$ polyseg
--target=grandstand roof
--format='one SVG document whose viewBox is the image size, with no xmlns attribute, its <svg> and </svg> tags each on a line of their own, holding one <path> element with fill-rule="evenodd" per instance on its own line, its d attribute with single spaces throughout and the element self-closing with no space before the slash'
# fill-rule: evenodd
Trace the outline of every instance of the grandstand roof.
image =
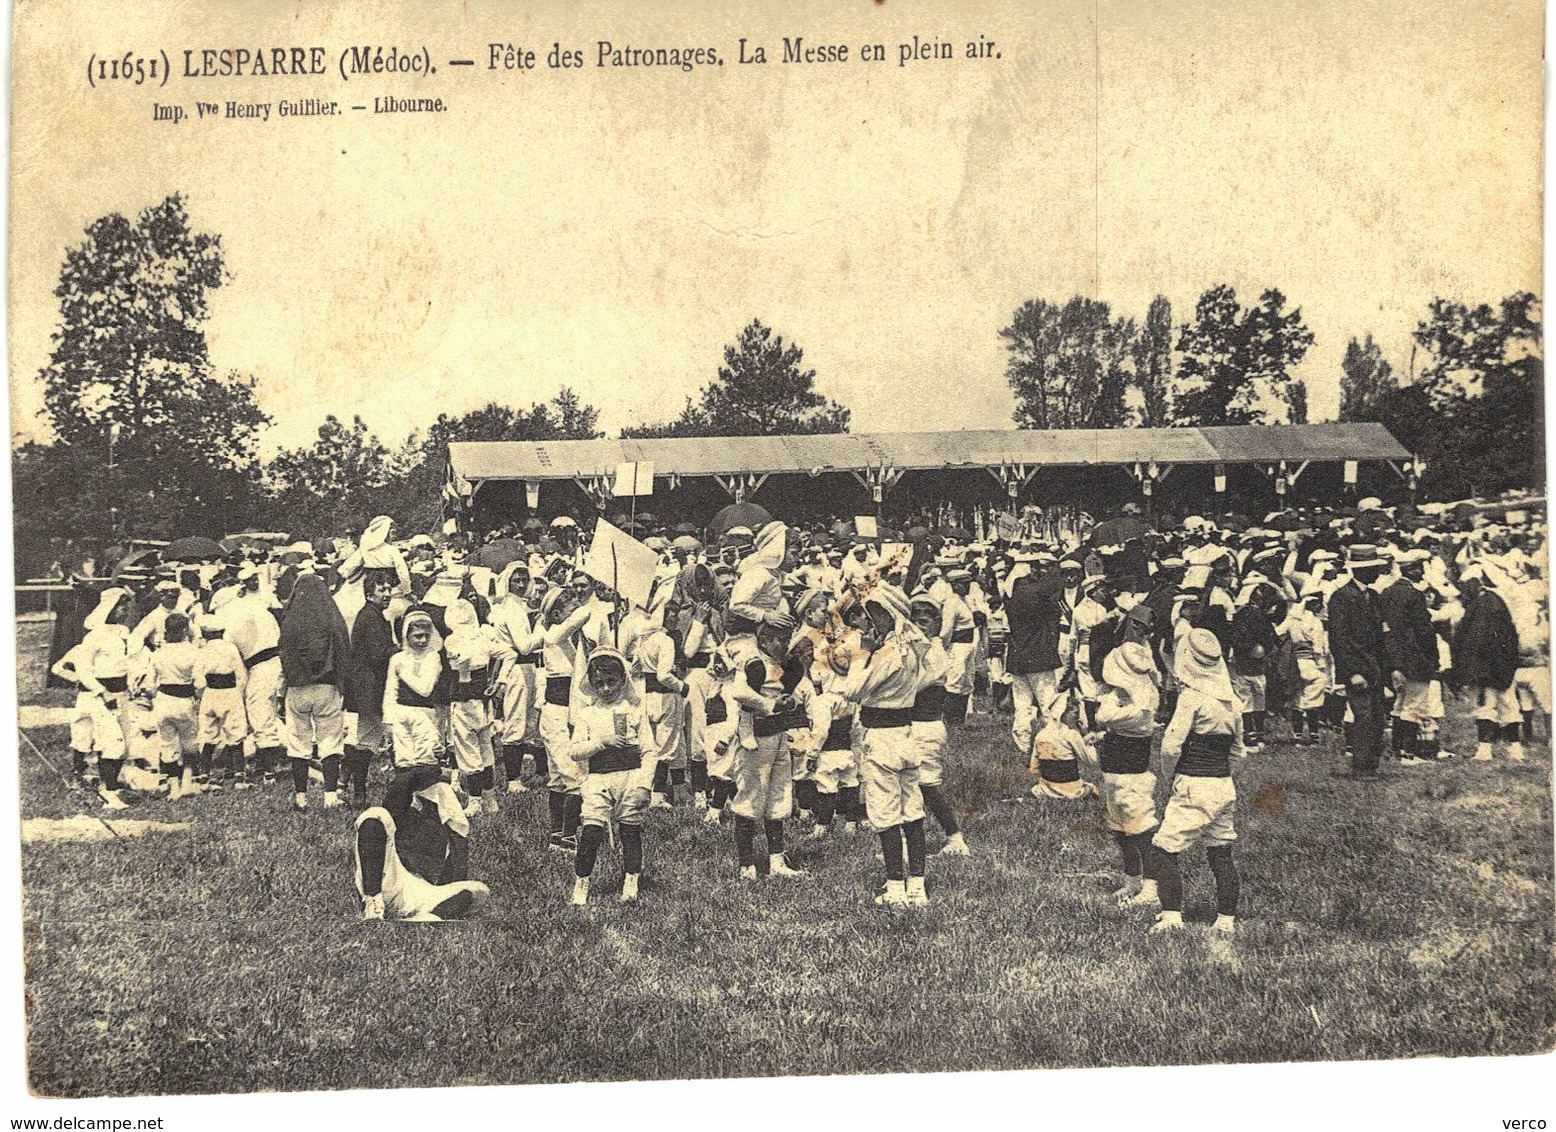
<svg viewBox="0 0 1556 1132">
<path fill-rule="evenodd" d="M 944 432 L 566 441 L 450 443 L 449 464 L 455 478 L 471 484 L 508 480 L 558 480 L 612 475 L 620 463 L 651 461 L 658 476 L 860 472 L 875 468 L 917 471 L 1010 465 L 1044 466 L 1129 465 L 1136 463 L 1187 464 L 1405 460 L 1411 456 L 1382 425 L 1367 422 L 1268 426 L 1255 425 L 1170 429 L 1067 430 L 971 430 Z"/>
</svg>

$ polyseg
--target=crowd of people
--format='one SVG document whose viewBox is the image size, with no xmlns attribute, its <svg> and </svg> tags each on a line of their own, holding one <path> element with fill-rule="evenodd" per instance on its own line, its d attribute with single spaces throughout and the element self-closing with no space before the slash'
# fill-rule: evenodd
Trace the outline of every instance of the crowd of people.
<svg viewBox="0 0 1556 1132">
<path fill-rule="evenodd" d="M 947 746 L 974 709 L 1009 715 L 1014 754 L 1034 774 L 1033 796 L 1069 800 L 1098 796 L 1120 853 L 1120 905 L 1156 911 L 1152 932 L 1182 928 L 1184 851 L 1204 845 L 1216 890 L 1217 931 L 1235 932 L 1238 898 L 1235 763 L 1268 747 L 1297 749 L 1342 736 L 1349 778 L 1374 781 L 1386 759 L 1411 772 L 1452 757 L 1441 741 L 1448 696 L 1463 695 L 1476 723 L 1475 760 L 1519 759 L 1539 727 L 1548 739 L 1549 684 L 1545 528 L 1534 514 L 1428 521 L 1367 500 L 1343 515 L 1284 512 L 1256 525 L 1191 515 L 1172 523 L 1101 523 L 1088 532 L 988 538 L 913 524 L 906 536 L 860 537 L 841 524 L 809 530 L 774 520 L 723 529 L 633 524 L 659 565 L 646 599 L 631 604 L 585 569 L 587 537 L 573 518 L 494 533 L 487 546 L 439 546 L 427 535 L 396 543 L 388 518 L 375 519 L 357 540 L 237 550 L 218 562 L 166 565 L 149 586 L 104 588 L 80 641 L 53 668 L 78 687 L 70 733 L 75 775 L 113 809 L 152 792 L 177 800 L 289 781 L 292 807 L 307 811 L 319 782 L 323 809 L 352 808 L 356 884 L 366 919 L 462 917 L 490 896 L 471 875 L 471 845 L 511 795 L 544 789 L 548 827 L 534 835 L 573 861 L 572 903 L 586 904 L 602 846 L 620 845 L 623 902 L 638 900 L 657 809 L 727 827 L 739 876 L 752 884 L 804 877 L 786 850 L 796 835 L 822 843 L 865 828 L 876 836 L 885 879 L 875 902 L 894 909 L 925 905 L 930 818 L 948 855 L 967 854 Z"/>
</svg>

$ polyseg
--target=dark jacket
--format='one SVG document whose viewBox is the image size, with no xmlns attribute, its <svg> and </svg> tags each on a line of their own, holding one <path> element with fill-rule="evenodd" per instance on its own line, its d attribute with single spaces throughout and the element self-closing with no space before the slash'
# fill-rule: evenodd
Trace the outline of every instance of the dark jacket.
<svg viewBox="0 0 1556 1132">
<path fill-rule="evenodd" d="M 1484 589 L 1467 607 L 1453 638 L 1452 650 L 1455 679 L 1461 684 L 1505 690 L 1511 687 L 1518 665 L 1518 636 L 1509 611 L 1503 599 L 1490 589 Z"/>
<path fill-rule="evenodd" d="M 1399 579 L 1378 597 L 1379 611 L 1384 624 L 1384 643 L 1391 667 L 1402 673 L 1408 680 L 1420 682 L 1435 679 L 1438 674 L 1437 637 L 1424 596 L 1407 580 Z"/>
<path fill-rule="evenodd" d="M 350 635 L 350 658 L 342 673 L 342 687 L 344 710 L 376 717 L 381 713 L 389 662 L 397 648 L 392 631 L 381 610 L 369 602 L 358 611 Z"/>
<path fill-rule="evenodd" d="M 1269 617 L 1260 609 L 1250 604 L 1238 610 L 1232 620 L 1229 632 L 1231 643 L 1232 671 L 1247 676 L 1266 674 L 1268 661 L 1278 646 L 1279 641 Z"/>
<path fill-rule="evenodd" d="M 1353 676 L 1362 675 L 1373 690 L 1381 688 L 1386 674 L 1385 667 L 1389 662 L 1383 639 L 1383 627 L 1375 593 L 1352 579 L 1333 593 L 1328 601 L 1328 629 L 1337 682 L 1347 686 Z"/>
<path fill-rule="evenodd" d="M 1061 665 L 1059 653 L 1061 608 L 1055 593 L 1056 587 L 1048 584 L 1048 580 L 1025 578 L 1015 584 L 1005 607 L 1010 628 L 1006 656 L 1006 669 L 1013 674 L 1026 674 L 1057 670 Z"/>
</svg>

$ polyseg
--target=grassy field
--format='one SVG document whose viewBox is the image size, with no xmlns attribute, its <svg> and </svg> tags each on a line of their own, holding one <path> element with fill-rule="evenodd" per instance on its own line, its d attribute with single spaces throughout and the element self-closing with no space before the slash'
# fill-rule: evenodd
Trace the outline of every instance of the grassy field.
<svg viewBox="0 0 1556 1132">
<path fill-rule="evenodd" d="M 641 903 L 618 906 L 619 857 L 603 852 L 589 908 L 569 908 L 570 860 L 543 848 L 544 794 L 532 791 L 476 825 L 473 874 L 493 889 L 488 914 L 472 923 L 361 923 L 350 876 L 350 811 L 291 813 L 287 789 L 140 805 L 127 816 L 195 822 L 191 832 L 114 842 L 36 844 L 23 847 L 31 1086 L 53 1096 L 270 1090 L 1528 1053 L 1550 1047 L 1553 1034 L 1551 760 L 1543 744 L 1524 765 L 1459 762 L 1391 773 L 1378 785 L 1333 778 L 1340 751 L 1275 745 L 1239 769 L 1243 914 L 1235 941 L 1210 937 L 1210 880 L 1201 851 L 1185 854 L 1190 929 L 1177 938 L 1147 937 L 1149 916 L 1112 907 L 1117 859 L 1094 802 L 1013 801 L 1031 782 L 1010 749 L 1005 717 L 981 715 L 953 741 L 950 780 L 974 856 L 930 861 L 931 908 L 893 915 L 870 903 L 880 874 L 869 835 L 793 845 L 808 880 L 738 882 L 729 830 L 705 826 L 689 810 L 652 814 Z M 79 803 L 36 758 L 21 754 L 23 816 L 68 816 Z M 32 736 L 57 763 L 65 750 L 64 728 L 42 728 Z M 1473 729 L 1455 718 L 1448 745 L 1468 754 Z"/>
</svg>

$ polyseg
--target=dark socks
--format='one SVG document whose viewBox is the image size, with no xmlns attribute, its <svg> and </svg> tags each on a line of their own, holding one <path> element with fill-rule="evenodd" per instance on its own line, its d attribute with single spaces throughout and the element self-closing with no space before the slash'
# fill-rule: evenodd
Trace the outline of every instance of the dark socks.
<svg viewBox="0 0 1556 1132">
<path fill-rule="evenodd" d="M 120 773 L 123 763 L 122 759 L 99 758 L 99 770 L 102 787 L 109 791 L 117 791 L 120 787 Z"/>
<path fill-rule="evenodd" d="M 1149 831 L 1138 834 L 1126 836 L 1126 841 L 1133 843 L 1135 853 L 1139 862 L 1140 875 L 1146 880 L 1156 879 L 1155 856 L 1151 842 L 1153 831 Z"/>
<path fill-rule="evenodd" d="M 342 756 L 336 755 L 327 757 L 322 762 L 322 767 L 324 783 L 325 792 L 335 792 L 339 787 Z"/>
<path fill-rule="evenodd" d="M 578 836 L 578 843 L 575 856 L 575 876 L 585 878 L 592 876 L 600 848 L 605 836 L 605 828 L 600 825 L 590 824 L 581 829 Z"/>
<path fill-rule="evenodd" d="M 903 841 L 903 826 L 894 826 L 879 833 L 887 880 L 901 881 L 905 879 Z"/>
<path fill-rule="evenodd" d="M 371 818 L 362 823 L 357 832 L 357 845 L 362 877 L 362 888 L 365 895 L 374 896 L 381 894 L 387 846 L 387 833 L 381 821 Z"/>
<path fill-rule="evenodd" d="M 665 795 L 670 792 L 670 768 L 666 762 L 661 761 L 656 764 L 652 782 L 652 792 L 656 794 Z"/>
<path fill-rule="evenodd" d="M 782 820 L 767 819 L 764 824 L 764 831 L 767 843 L 768 854 L 781 854 L 784 850 L 784 826 Z"/>
<path fill-rule="evenodd" d="M 711 792 L 710 807 L 718 809 L 723 809 L 733 795 L 733 784 L 729 779 L 720 777 L 710 777 Z"/>
<path fill-rule="evenodd" d="M 308 785 L 310 764 L 308 759 L 293 758 L 289 760 L 293 787 L 296 793 L 306 793 Z"/>
<path fill-rule="evenodd" d="M 568 794 L 565 798 L 563 812 L 562 831 L 563 837 L 571 837 L 578 834 L 581 815 L 582 801 L 580 794 Z"/>
<path fill-rule="evenodd" d="M 924 803 L 926 808 L 943 830 L 948 838 L 960 832 L 953 808 L 942 787 L 938 786 L 920 786 Z"/>
<path fill-rule="evenodd" d="M 709 777 L 706 763 L 693 761 L 689 765 L 691 787 L 694 793 L 705 794 L 709 791 Z"/>
<path fill-rule="evenodd" d="M 793 782 L 793 791 L 796 808 L 814 812 L 816 804 L 817 790 L 815 782 L 810 779 L 801 779 Z"/>
<path fill-rule="evenodd" d="M 860 788 L 856 786 L 845 786 L 840 788 L 838 796 L 839 800 L 839 811 L 843 816 L 845 821 L 857 822 L 864 820 L 863 807 L 860 797 Z"/>
<path fill-rule="evenodd" d="M 641 825 L 623 822 L 618 825 L 622 849 L 624 872 L 633 875 L 641 873 L 643 864 L 643 829 Z"/>
<path fill-rule="evenodd" d="M 543 784 L 546 780 L 549 772 L 549 761 L 547 752 L 543 745 L 536 744 L 529 747 L 534 764 L 535 772 Z"/>
<path fill-rule="evenodd" d="M 823 793 L 818 791 L 813 809 L 814 818 L 817 826 L 830 826 L 838 806 L 838 795 L 834 793 Z"/>
<path fill-rule="evenodd" d="M 1238 874 L 1233 860 L 1233 852 L 1231 846 L 1218 846 L 1207 849 L 1207 859 L 1215 881 L 1218 915 L 1235 916 L 1237 911 L 1240 883 Z"/>
<path fill-rule="evenodd" d="M 737 815 L 734 819 L 734 835 L 736 846 L 738 863 L 742 868 L 755 865 L 755 820 Z"/>
<path fill-rule="evenodd" d="M 1509 743 L 1521 743 L 1522 723 L 1519 723 L 1509 723 L 1502 726 L 1501 731 L 1501 737 L 1504 742 Z"/>
<path fill-rule="evenodd" d="M 548 792 L 548 802 L 549 832 L 553 835 L 560 835 L 563 827 L 563 819 L 566 796 L 564 792 L 552 790 Z"/>
<path fill-rule="evenodd" d="M 1162 911 L 1176 911 L 1181 913 L 1183 901 L 1183 881 L 1179 854 L 1165 852 L 1153 846 L 1153 851 L 1160 904 Z"/>
<path fill-rule="evenodd" d="M 1493 721 L 1476 720 L 1477 739 L 1479 743 L 1490 743 L 1495 741 L 1498 735 L 1498 726 Z"/>
<path fill-rule="evenodd" d="M 513 744 L 504 744 L 502 748 L 502 757 L 505 779 L 510 782 L 520 779 L 525 751 L 521 745 Z"/>
<path fill-rule="evenodd" d="M 959 726 L 965 723 L 970 696 L 966 693 L 960 693 L 954 694 L 948 693 L 945 698 L 942 716 L 943 722 L 948 726 Z"/>
<path fill-rule="evenodd" d="M 1393 719 L 1391 727 L 1393 747 L 1397 758 L 1414 757 L 1419 741 L 1419 727 L 1417 723 L 1397 717 Z"/>
<path fill-rule="evenodd" d="M 88 768 L 87 753 L 82 751 L 72 749 L 72 767 L 73 771 L 78 777 L 86 774 Z"/>
<path fill-rule="evenodd" d="M 1134 878 L 1141 876 L 1141 862 L 1138 846 L 1130 836 L 1120 832 L 1115 832 L 1114 837 L 1122 856 L 1123 871 L 1126 877 Z"/>
<path fill-rule="evenodd" d="M 906 848 L 908 877 L 924 877 L 926 868 L 926 842 L 924 820 L 920 819 L 906 823 L 901 827 Z"/>
<path fill-rule="evenodd" d="M 239 782 L 244 779 L 245 767 L 242 744 L 234 744 L 225 748 L 224 754 L 228 775 L 233 782 Z"/>
</svg>

